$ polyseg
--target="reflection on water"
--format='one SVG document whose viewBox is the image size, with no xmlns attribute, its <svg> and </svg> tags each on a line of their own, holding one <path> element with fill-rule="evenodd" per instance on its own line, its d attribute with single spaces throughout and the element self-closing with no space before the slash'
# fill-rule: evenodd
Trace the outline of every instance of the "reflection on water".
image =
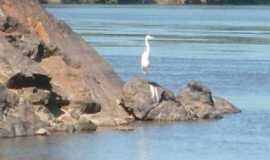
<svg viewBox="0 0 270 160">
<path fill-rule="evenodd" d="M 243 110 L 241 114 L 227 116 L 223 119 L 216 121 L 186 122 L 179 122 L 163 124 L 151 123 L 138 125 L 134 132 L 119 132 L 108 129 L 88 134 L 64 135 L 58 135 L 50 137 L 32 137 L 0 140 L 0 159 L 17 160 L 31 159 L 36 160 L 58 160 L 89 159 L 102 160 L 106 159 L 137 160 L 188 159 L 197 160 L 226 160 L 230 159 L 241 160 L 268 159 L 270 150 L 269 129 L 270 120 L 269 115 L 270 75 L 270 7 L 266 6 L 132 6 L 108 6 L 104 5 L 84 6 L 68 6 L 48 7 L 50 12 L 65 21 L 86 40 L 90 42 L 113 66 L 117 73 L 125 80 L 141 74 L 139 63 L 139 58 L 144 46 L 143 38 L 146 33 L 153 34 L 157 39 L 151 42 L 151 66 L 150 73 L 147 78 L 155 81 L 175 91 L 189 79 L 195 79 L 200 80 L 207 84 L 216 94 L 228 98 Z"/>
</svg>

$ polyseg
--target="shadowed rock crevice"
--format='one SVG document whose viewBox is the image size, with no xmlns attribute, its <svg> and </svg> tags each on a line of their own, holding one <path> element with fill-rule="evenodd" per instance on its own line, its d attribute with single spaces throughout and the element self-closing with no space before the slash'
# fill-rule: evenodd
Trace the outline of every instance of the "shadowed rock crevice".
<svg viewBox="0 0 270 160">
<path fill-rule="evenodd" d="M 47 75 L 37 74 L 32 74 L 28 75 L 23 73 L 17 73 L 17 74 L 10 78 L 7 82 L 7 87 L 13 89 L 19 89 L 29 87 L 35 87 L 41 89 L 51 90 L 52 88 L 51 84 L 50 83 L 51 77 L 50 79 Z"/>
<path fill-rule="evenodd" d="M 2 16 L 0 19 L 0 31 L 8 33 L 10 33 L 14 32 L 18 30 L 18 28 L 21 28 L 22 26 L 15 18 L 8 16 L 3 18 Z"/>
<path fill-rule="evenodd" d="M 47 58 L 51 56 L 58 55 L 59 55 L 59 53 L 58 48 L 54 45 L 50 44 L 49 46 L 46 46 L 45 43 L 41 42 L 39 43 L 31 50 L 25 50 L 23 54 L 26 56 L 27 56 L 33 60 L 37 62 L 41 62 L 44 58 Z"/>
<path fill-rule="evenodd" d="M 52 90 L 42 89 L 33 86 L 31 87 L 25 88 L 21 88 L 18 92 L 19 94 L 27 100 L 33 105 L 35 106 L 39 106 L 38 108 L 48 113 L 48 114 L 52 114 L 54 117 L 58 117 L 63 114 L 63 110 L 62 112 L 61 107 L 69 105 L 69 103 L 70 103 L 68 99 L 66 99 Z M 44 109 L 45 106 L 47 109 L 48 110 Z"/>
<path fill-rule="evenodd" d="M 83 115 L 88 115 L 95 114 L 101 112 L 102 109 L 100 104 L 92 100 L 86 100 L 82 102 L 73 102 L 73 106 L 71 111 L 70 112 L 72 117 L 76 119 L 81 119 L 79 118 Z"/>
</svg>

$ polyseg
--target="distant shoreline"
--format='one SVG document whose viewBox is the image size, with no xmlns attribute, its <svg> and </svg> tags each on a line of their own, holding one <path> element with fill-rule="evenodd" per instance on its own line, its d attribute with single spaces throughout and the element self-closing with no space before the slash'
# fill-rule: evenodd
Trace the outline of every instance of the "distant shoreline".
<svg viewBox="0 0 270 160">
<path fill-rule="evenodd" d="M 270 4 L 270 0 L 38 0 L 40 3 L 45 4 L 93 4 L 132 4 L 136 5 L 151 4 L 170 5 L 191 5 L 195 4 L 200 5 L 268 5 Z"/>
</svg>

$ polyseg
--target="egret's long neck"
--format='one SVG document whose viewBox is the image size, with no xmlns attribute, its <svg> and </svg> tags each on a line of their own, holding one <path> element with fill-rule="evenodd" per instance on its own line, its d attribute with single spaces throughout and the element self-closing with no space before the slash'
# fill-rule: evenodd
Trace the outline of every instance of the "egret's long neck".
<svg viewBox="0 0 270 160">
<path fill-rule="evenodd" d="M 150 47 L 149 43 L 148 38 L 145 38 L 145 48 L 146 46 L 145 50 L 148 56 L 149 56 L 150 51 Z"/>
</svg>

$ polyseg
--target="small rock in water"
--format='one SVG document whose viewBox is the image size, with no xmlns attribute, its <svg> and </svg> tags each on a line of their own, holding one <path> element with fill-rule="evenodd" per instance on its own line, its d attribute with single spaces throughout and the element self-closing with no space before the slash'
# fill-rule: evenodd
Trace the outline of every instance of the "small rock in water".
<svg viewBox="0 0 270 160">
<path fill-rule="evenodd" d="M 49 131 L 43 128 L 38 129 L 35 133 L 35 135 L 39 135 L 44 136 L 50 135 Z"/>
</svg>

